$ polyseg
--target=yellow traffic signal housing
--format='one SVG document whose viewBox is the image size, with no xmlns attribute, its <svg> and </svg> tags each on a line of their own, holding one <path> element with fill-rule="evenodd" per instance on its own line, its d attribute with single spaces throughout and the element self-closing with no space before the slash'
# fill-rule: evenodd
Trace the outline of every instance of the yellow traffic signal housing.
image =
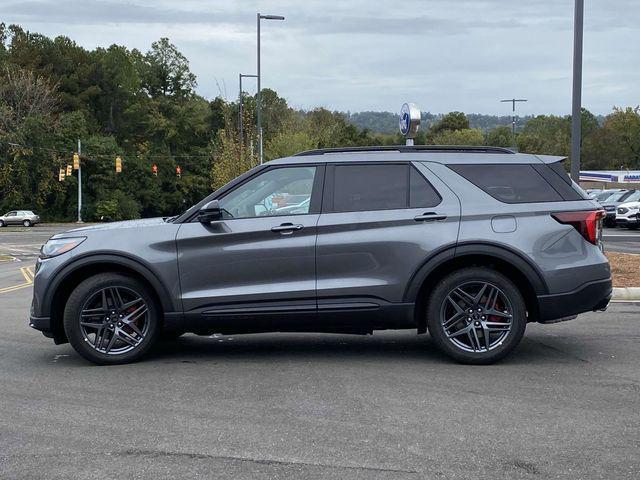
<svg viewBox="0 0 640 480">
<path fill-rule="evenodd" d="M 78 170 L 80 166 L 80 158 L 78 153 L 74 153 L 73 156 L 73 168 L 74 170 Z"/>
<path fill-rule="evenodd" d="M 59 173 L 59 181 L 64 181 L 65 177 L 65 170 L 64 168 L 60 168 Z"/>
<path fill-rule="evenodd" d="M 121 173 L 122 169 L 122 160 L 120 156 L 117 156 L 115 159 L 115 169 L 116 173 Z"/>
<path fill-rule="evenodd" d="M 71 176 L 72 174 L 72 165 L 67 165 L 66 168 L 66 176 Z"/>
</svg>

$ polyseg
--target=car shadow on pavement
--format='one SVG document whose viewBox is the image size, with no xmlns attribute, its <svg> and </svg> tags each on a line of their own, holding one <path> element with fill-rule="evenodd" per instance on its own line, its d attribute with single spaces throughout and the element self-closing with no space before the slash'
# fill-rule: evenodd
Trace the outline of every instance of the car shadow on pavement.
<svg viewBox="0 0 640 480">
<path fill-rule="evenodd" d="M 171 363 L 193 363 L 218 361 L 231 362 L 254 360 L 278 361 L 284 359 L 288 361 L 321 361 L 341 359 L 347 361 L 417 361 L 435 364 L 456 364 L 439 351 L 428 335 L 407 334 L 403 332 L 397 335 L 371 336 L 352 336 L 324 334 L 257 334 L 201 337 L 193 335 L 186 335 L 175 340 L 160 342 L 145 359 L 149 361 L 159 361 Z M 558 361 L 560 353 L 525 337 L 519 347 L 509 356 L 499 363 L 503 364 L 517 365 L 535 362 Z M 564 360 L 574 361 L 566 356 Z"/>
</svg>

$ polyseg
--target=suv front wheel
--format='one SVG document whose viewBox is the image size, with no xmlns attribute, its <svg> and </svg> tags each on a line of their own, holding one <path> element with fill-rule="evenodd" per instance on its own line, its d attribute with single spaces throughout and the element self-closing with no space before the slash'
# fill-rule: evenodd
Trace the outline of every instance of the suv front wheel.
<svg viewBox="0 0 640 480">
<path fill-rule="evenodd" d="M 490 364 L 504 357 L 518 345 L 526 328 L 526 307 L 521 294 L 518 289 L 507 277 L 489 268 L 472 267 L 453 272 L 444 278 L 434 290 L 429 301 L 427 315 L 427 323 L 429 331 L 439 349 L 459 362 L 469 364 Z"/>
<path fill-rule="evenodd" d="M 89 361 L 102 365 L 127 363 L 137 360 L 149 350 L 154 343 L 159 333 L 159 311 L 153 296 L 147 287 L 137 280 L 117 273 L 104 273 L 89 278 L 79 284 L 69 297 L 64 312 L 64 327 L 68 340 L 76 351 Z"/>
</svg>

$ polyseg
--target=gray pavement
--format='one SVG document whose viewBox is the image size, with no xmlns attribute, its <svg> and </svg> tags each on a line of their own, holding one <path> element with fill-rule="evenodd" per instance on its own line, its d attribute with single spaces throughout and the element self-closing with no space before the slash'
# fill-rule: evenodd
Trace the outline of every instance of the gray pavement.
<svg viewBox="0 0 640 480">
<path fill-rule="evenodd" d="M 632 230 L 620 228 L 605 228 L 603 232 L 603 239 L 605 246 L 605 251 L 609 251 L 623 253 L 627 253 L 640 254 L 640 230 Z"/>
<path fill-rule="evenodd" d="M 640 304 L 615 304 L 605 313 L 588 313 L 570 322 L 548 326 L 530 325 L 519 349 L 503 362 L 486 368 L 455 365 L 436 351 L 429 337 L 406 331 L 379 332 L 372 336 L 280 334 L 201 337 L 187 335 L 175 342 L 162 344 L 142 363 L 112 367 L 96 367 L 79 358 L 68 344 L 58 346 L 27 326 L 31 287 L 0 294 L 0 479 L 121 479 L 227 478 L 364 479 L 485 478 L 638 479 L 640 473 Z"/>
</svg>

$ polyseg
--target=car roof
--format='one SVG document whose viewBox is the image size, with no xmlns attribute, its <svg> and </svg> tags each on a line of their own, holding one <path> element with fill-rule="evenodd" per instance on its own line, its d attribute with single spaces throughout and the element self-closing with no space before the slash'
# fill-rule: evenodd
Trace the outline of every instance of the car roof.
<svg viewBox="0 0 640 480">
<path fill-rule="evenodd" d="M 518 153 L 505 148 L 480 146 L 476 147 L 458 146 L 388 146 L 366 147 L 351 147 L 331 149 L 321 149 L 302 152 L 295 155 L 270 161 L 269 164 L 276 165 L 281 165 L 319 163 L 377 161 L 387 162 L 392 161 L 426 161 L 447 164 L 494 164 L 553 163 L 566 159 L 567 157 Z"/>
</svg>

